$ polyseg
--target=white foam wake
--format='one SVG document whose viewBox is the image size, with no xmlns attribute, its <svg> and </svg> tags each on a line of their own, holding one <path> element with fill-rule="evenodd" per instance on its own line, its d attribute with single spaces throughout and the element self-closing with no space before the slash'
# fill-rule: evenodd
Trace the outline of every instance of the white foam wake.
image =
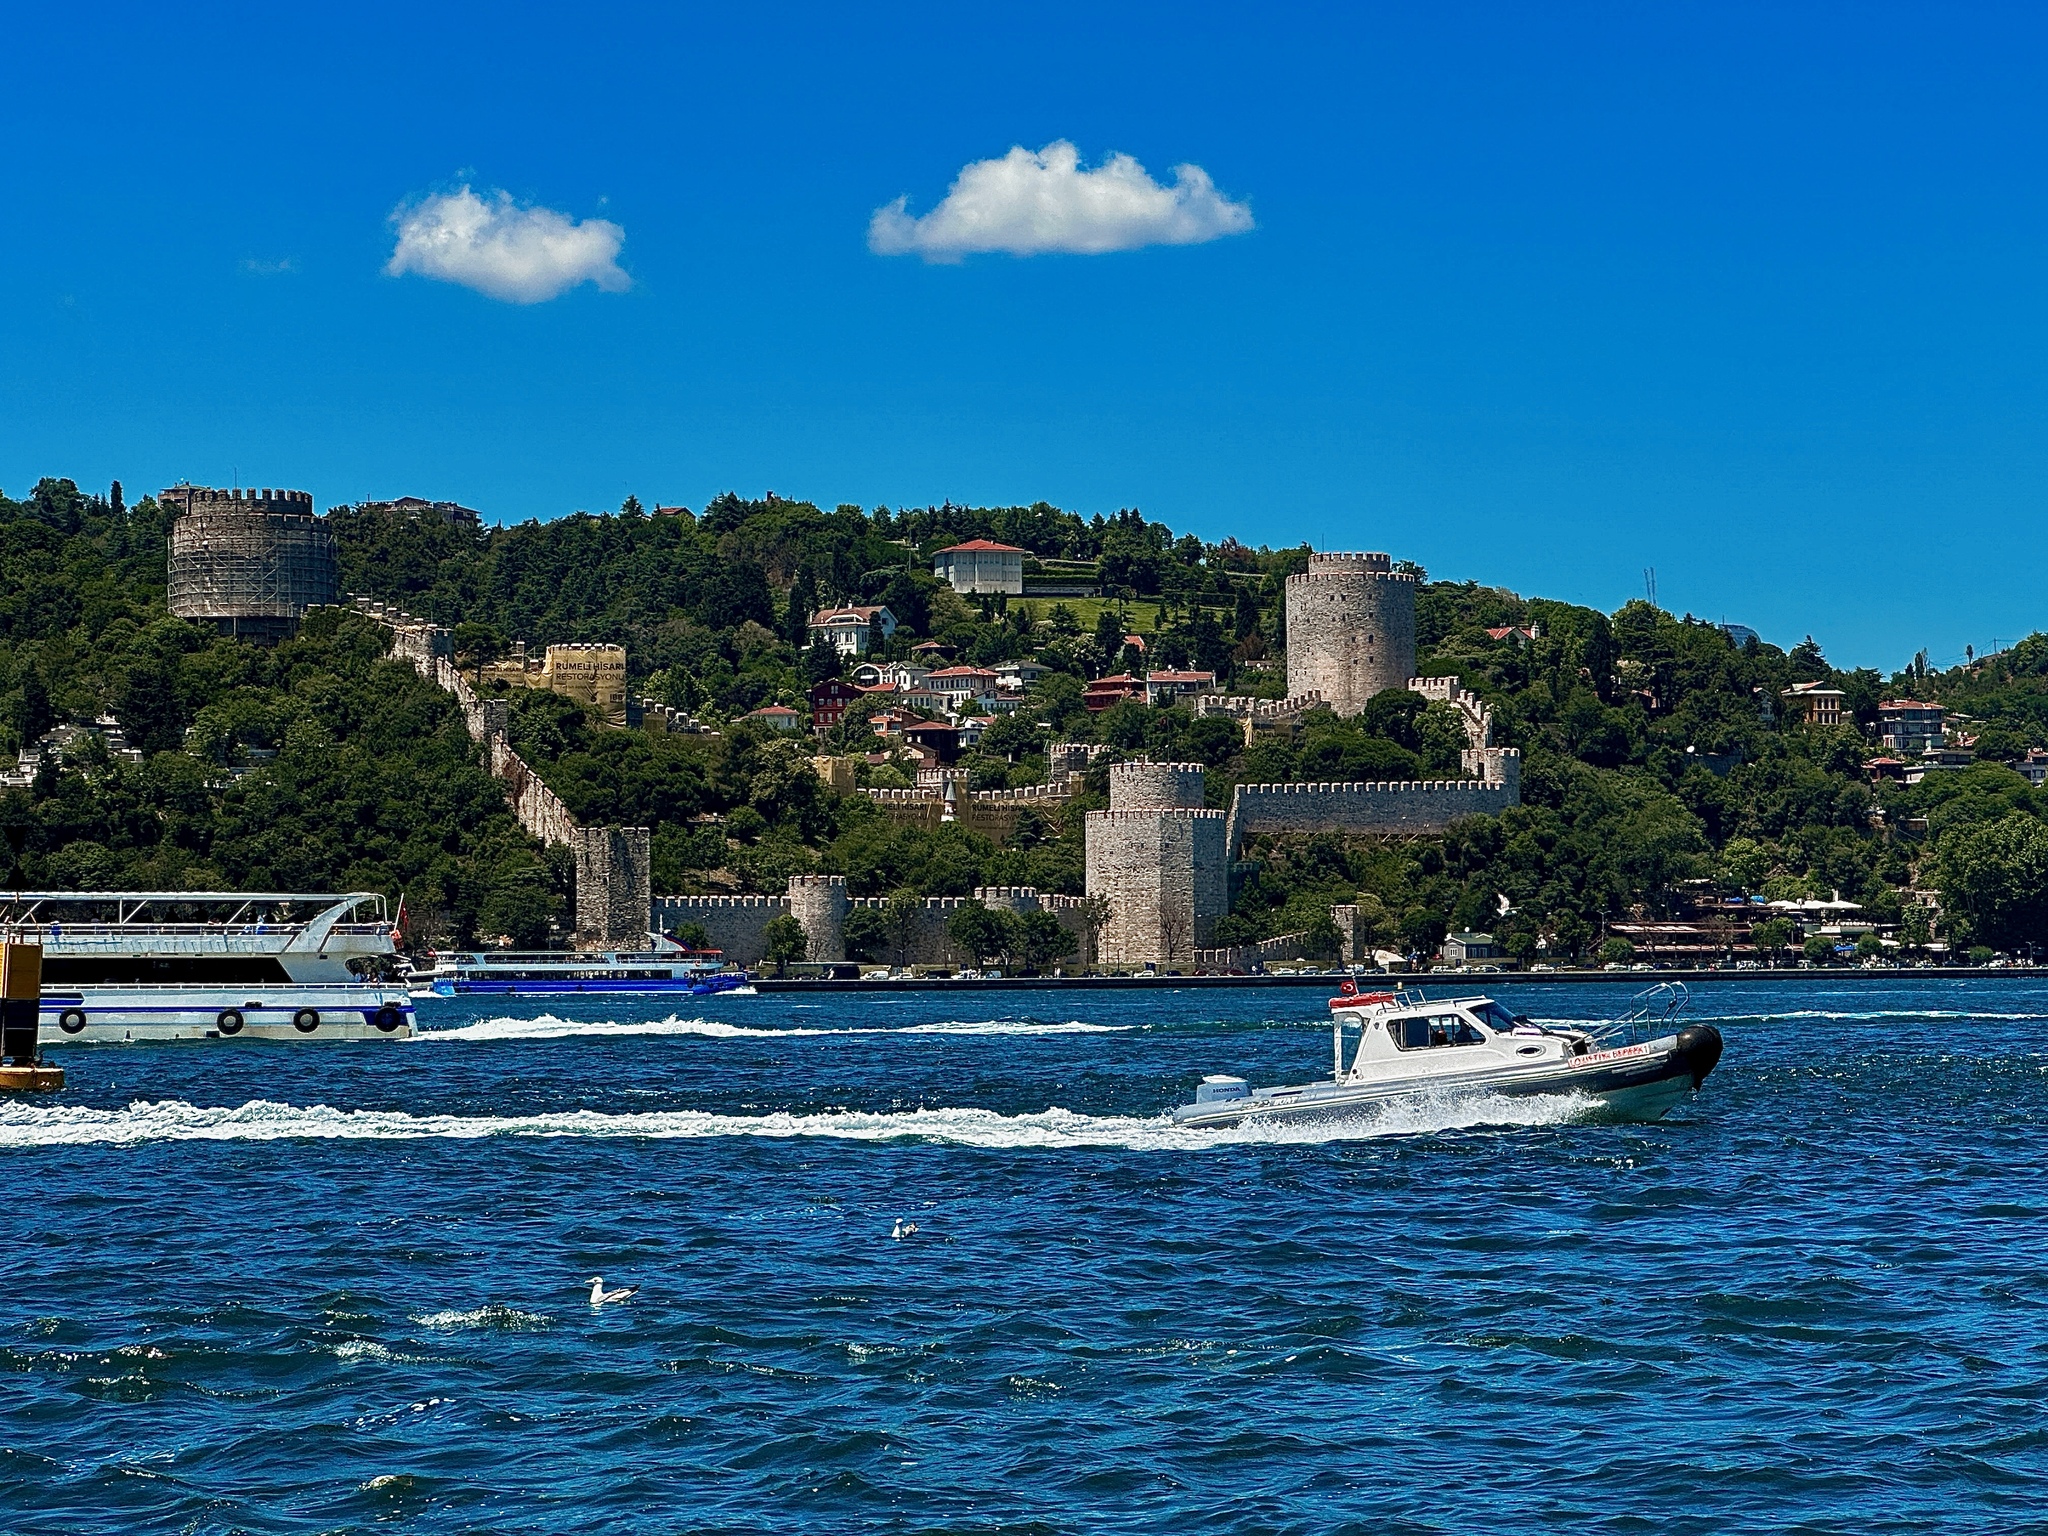
<svg viewBox="0 0 2048 1536">
<path fill-rule="evenodd" d="M 255 1100 L 231 1107 L 197 1106 L 185 1101 L 138 1101 L 121 1110 L 0 1105 L 0 1148 L 235 1141 L 480 1139 L 498 1137 L 631 1139 L 822 1138 L 869 1142 L 915 1139 L 958 1146 L 1001 1150 L 1111 1148 L 1142 1151 L 1188 1150 L 1247 1143 L 1319 1143 L 1492 1127 L 1524 1127 L 1566 1123 L 1594 1105 L 1575 1096 L 1517 1098 L 1479 1095 L 1412 1100 L 1316 1124 L 1254 1126 L 1228 1131 L 1188 1130 L 1165 1117 L 1089 1116 L 1057 1107 L 1013 1117 L 977 1108 L 940 1108 L 889 1112 L 839 1111 L 738 1116 L 696 1111 L 621 1113 L 578 1111 L 511 1116 L 417 1115 L 401 1111 L 350 1110 Z"/>
<path fill-rule="evenodd" d="M 1045 1022 L 1022 1020 L 945 1021 L 888 1028 L 874 1027 L 829 1028 L 812 1026 L 762 1027 L 739 1025 L 704 1018 L 688 1019 L 673 1015 L 657 1020 L 572 1020 L 549 1014 L 528 1018 L 505 1016 L 447 1029 L 423 1028 L 415 1039 L 440 1042 L 468 1042 L 683 1035 L 717 1039 L 762 1039 L 857 1035 L 1052 1035 L 1120 1032 L 1133 1026 L 1091 1024 L 1083 1021 Z"/>
</svg>

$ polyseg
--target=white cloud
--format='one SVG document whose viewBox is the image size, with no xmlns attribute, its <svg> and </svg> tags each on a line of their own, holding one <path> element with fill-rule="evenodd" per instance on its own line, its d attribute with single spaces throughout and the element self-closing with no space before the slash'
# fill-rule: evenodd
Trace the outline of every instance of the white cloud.
<svg viewBox="0 0 2048 1536">
<path fill-rule="evenodd" d="M 398 209 L 392 216 L 398 232 L 397 245 L 385 269 L 393 277 L 410 272 L 466 286 L 497 299 L 526 305 L 546 301 L 587 280 L 609 293 L 628 289 L 631 278 L 615 263 L 625 235 L 621 227 L 604 219 L 575 220 L 550 208 L 517 206 L 509 194 L 500 190 L 487 199 L 465 185 L 453 192 L 433 195 Z"/>
<path fill-rule="evenodd" d="M 1097 169 L 1082 169 L 1076 146 L 1061 139 L 1034 153 L 1018 145 L 1002 158 L 971 163 L 959 173 L 943 202 L 922 218 L 908 215 L 906 196 L 874 212 L 868 231 L 869 247 L 879 255 L 918 254 L 929 262 L 954 262 L 978 252 L 1098 254 L 1156 244 L 1195 244 L 1250 230 L 1254 223 L 1249 206 L 1222 197 L 1203 168 L 1188 163 L 1174 168 L 1172 186 L 1160 186 L 1131 155 L 1114 154 Z"/>
</svg>

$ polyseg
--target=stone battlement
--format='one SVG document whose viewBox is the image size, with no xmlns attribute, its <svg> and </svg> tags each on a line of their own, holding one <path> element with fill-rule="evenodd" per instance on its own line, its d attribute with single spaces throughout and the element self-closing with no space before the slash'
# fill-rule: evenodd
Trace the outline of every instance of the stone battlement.
<svg viewBox="0 0 2048 1536">
<path fill-rule="evenodd" d="M 1162 820 L 1190 821 L 1225 818 L 1224 810 L 1187 807 L 1160 807 L 1156 808 L 1099 810 L 1087 813 L 1092 824 L 1099 817 L 1110 823 L 1126 822 L 1133 824 L 1155 822 Z"/>
<path fill-rule="evenodd" d="M 184 485 L 162 489 L 157 498 L 161 504 L 178 506 L 188 513 L 196 511 L 228 512 L 311 517 L 315 515 L 312 494 L 303 491 L 244 488 L 231 489 Z"/>
<path fill-rule="evenodd" d="M 1319 692 L 1313 691 L 1279 700 L 1230 695 L 1211 695 L 1189 696 L 1200 700 L 1198 712 L 1205 715 L 1223 715 L 1237 718 L 1268 719 L 1300 714 L 1323 705 L 1327 702 Z"/>
<path fill-rule="evenodd" d="M 1392 557 L 1385 552 L 1328 552 L 1312 551 L 1309 557 L 1308 574 L 1347 573 L 1357 572 L 1392 574 Z"/>
<path fill-rule="evenodd" d="M 1076 790 L 1068 781 L 1008 789 L 970 792 L 973 802 L 993 805 L 1010 804 L 1025 804 L 1041 801 L 1064 801 L 1072 798 Z"/>
<path fill-rule="evenodd" d="M 1520 753 L 1511 747 L 1467 750 L 1465 763 L 1486 776 L 1455 780 L 1263 784 L 1241 784 L 1234 789 L 1226 842 L 1233 858 L 1246 836 L 1257 833 L 1334 831 L 1397 836 L 1440 835 L 1452 821 L 1468 815 L 1496 814 L 1519 803 Z"/>
</svg>

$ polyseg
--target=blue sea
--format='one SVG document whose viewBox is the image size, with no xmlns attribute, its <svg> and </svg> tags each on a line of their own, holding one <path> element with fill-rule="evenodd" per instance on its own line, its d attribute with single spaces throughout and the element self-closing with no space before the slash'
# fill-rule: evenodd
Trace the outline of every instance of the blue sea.
<svg viewBox="0 0 2048 1536">
<path fill-rule="evenodd" d="M 426 1001 L 416 1042 L 55 1048 L 71 1078 L 62 1096 L 0 1104 L 0 1525 L 7 1532 L 1666 1532 L 2048 1531 L 2048 986 L 2009 982 L 1698 986 L 1691 1015 L 1720 1024 L 1728 1052 L 1703 1093 L 1658 1125 L 1591 1124 L 1573 1104 L 1451 1100 L 1290 1134 L 1182 1133 L 1164 1117 L 1206 1071 L 1299 1082 L 1329 1070 L 1322 994 L 1278 991 Z M 1623 991 L 1520 987 L 1514 1005 L 1548 1019 L 1605 1018 Z M 593 1311 L 589 1279 L 639 1294 Z"/>
</svg>

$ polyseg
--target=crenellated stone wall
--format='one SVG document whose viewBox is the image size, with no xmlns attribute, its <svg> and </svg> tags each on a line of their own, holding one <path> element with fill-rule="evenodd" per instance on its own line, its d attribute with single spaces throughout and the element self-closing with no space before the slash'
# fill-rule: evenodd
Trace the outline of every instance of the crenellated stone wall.
<svg viewBox="0 0 2048 1536">
<path fill-rule="evenodd" d="M 652 904 L 656 929 L 665 932 L 687 921 L 703 926 L 711 944 L 733 962 L 755 966 L 765 957 L 765 927 L 774 918 L 788 913 L 806 926 L 808 960 L 843 960 L 845 920 L 856 910 L 887 910 L 891 903 L 883 897 L 847 898 L 843 876 L 801 876 L 794 878 L 789 896 L 659 897 Z M 1077 940 L 1077 951 L 1065 964 L 1091 963 L 1094 959 L 1091 919 L 1095 906 L 1084 898 L 1042 893 L 1031 887 L 978 888 L 971 897 L 928 897 L 912 909 L 908 931 L 891 939 L 883 959 L 893 965 L 970 965 L 974 959 L 953 944 L 947 926 L 955 912 L 977 903 L 1018 913 L 1050 910 Z"/>
<path fill-rule="evenodd" d="M 895 823 L 931 830 L 952 821 L 1002 846 L 1009 840 L 1023 811 L 1030 809 L 1052 818 L 1079 789 L 1080 780 L 1077 773 L 1059 772 L 1049 783 L 1005 790 L 969 791 L 963 770 L 921 770 L 916 789 L 862 788 L 857 793 L 870 800 Z"/>
<path fill-rule="evenodd" d="M 509 709 L 506 700 L 480 697 L 453 664 L 452 630 L 414 617 L 385 603 L 358 597 L 352 606 L 391 632 L 393 657 L 409 661 L 421 677 L 448 692 L 455 699 L 471 738 L 482 745 L 487 770 L 500 781 L 514 816 L 528 833 L 546 846 L 572 848 L 577 862 L 577 942 L 580 947 L 638 946 L 650 931 L 651 843 L 649 829 L 614 827 L 583 829 L 564 803 L 511 747 L 508 738 Z"/>
<path fill-rule="evenodd" d="M 671 932 L 683 923 L 696 923 L 705 929 L 710 946 L 723 952 L 727 959 L 743 965 L 758 964 L 765 955 L 765 927 L 773 918 L 787 914 L 789 908 L 786 896 L 751 895 L 747 896 L 666 896 L 654 898 L 651 904 L 651 929 L 656 932 Z"/>
<path fill-rule="evenodd" d="M 1235 788 L 1230 814 L 1229 847 L 1235 852 L 1246 837 L 1257 833 L 1330 831 L 1401 836 L 1439 835 L 1459 816 L 1497 813 L 1519 803 L 1519 752 L 1510 748 L 1491 748 L 1465 754 L 1468 767 L 1478 766 L 1498 774 L 1498 778 L 1358 783 L 1241 784 Z"/>
</svg>

